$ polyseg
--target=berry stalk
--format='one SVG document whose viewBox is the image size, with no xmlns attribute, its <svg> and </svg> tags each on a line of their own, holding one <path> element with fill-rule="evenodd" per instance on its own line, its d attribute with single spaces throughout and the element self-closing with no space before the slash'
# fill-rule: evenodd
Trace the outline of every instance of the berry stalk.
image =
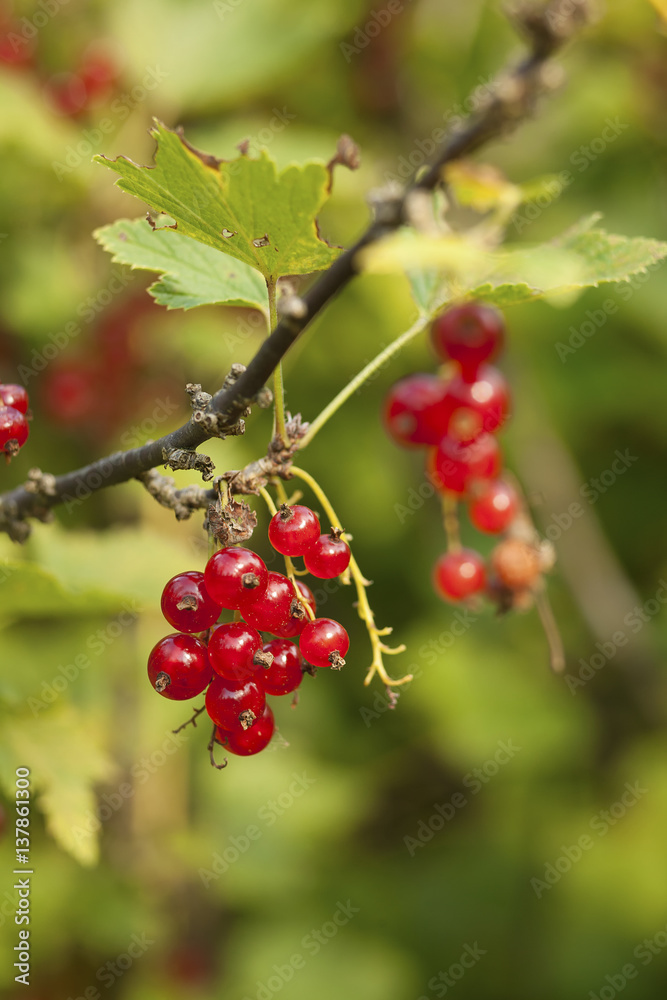
<svg viewBox="0 0 667 1000">
<path fill-rule="evenodd" d="M 393 631 L 391 627 L 380 629 L 375 625 L 374 615 L 367 598 L 366 589 L 371 583 L 362 574 L 354 556 L 350 556 L 349 571 L 352 577 L 357 594 L 357 610 L 359 618 L 364 622 L 368 633 L 373 655 L 371 664 L 364 681 L 365 686 L 370 684 L 376 672 L 387 687 L 402 685 L 412 680 L 412 675 L 409 674 L 399 679 L 393 679 L 388 675 L 384 666 L 383 655 L 396 655 L 405 651 L 406 647 L 403 643 L 396 647 L 389 647 L 380 639 Z M 332 524 L 340 526 L 340 522 L 326 495 L 315 479 L 302 469 L 292 465 L 290 472 L 295 476 L 306 482 L 322 506 Z M 345 539 L 344 533 L 340 536 Z"/>
</svg>

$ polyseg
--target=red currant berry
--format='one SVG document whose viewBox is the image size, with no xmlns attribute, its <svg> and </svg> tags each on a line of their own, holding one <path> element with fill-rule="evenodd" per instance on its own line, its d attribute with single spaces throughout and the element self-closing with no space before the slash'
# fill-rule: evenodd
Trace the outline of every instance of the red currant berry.
<svg viewBox="0 0 667 1000">
<path fill-rule="evenodd" d="M 460 373 L 449 382 L 446 397 L 451 409 L 446 433 L 451 437 L 460 440 L 471 441 L 483 431 L 491 433 L 499 429 L 508 415 L 510 399 L 509 391 L 506 381 L 500 371 L 491 365 L 481 365 L 473 381 L 466 381 Z"/>
<path fill-rule="evenodd" d="M 457 602 L 483 590 L 486 583 L 486 575 L 484 562 L 480 554 L 471 549 L 464 548 L 459 551 L 446 553 L 439 558 L 434 568 L 433 581 L 436 591 L 446 600 Z"/>
<path fill-rule="evenodd" d="M 319 618 L 307 623 L 300 636 L 300 647 L 302 655 L 308 662 L 317 667 L 332 667 L 339 670 L 345 663 L 344 657 L 349 648 L 349 638 L 345 629 L 336 621 L 326 618 Z"/>
<path fill-rule="evenodd" d="M 437 445 L 446 430 L 449 413 L 449 407 L 445 399 L 448 384 L 438 376 L 424 373 L 411 375 L 398 381 L 389 391 L 385 399 L 383 413 L 383 423 L 388 434 L 400 445 Z"/>
<path fill-rule="evenodd" d="M 301 505 L 289 506 L 283 503 L 279 510 L 272 518 L 268 530 L 269 540 L 274 549 L 284 555 L 295 557 L 302 556 L 311 545 L 316 541 L 320 534 L 320 524 L 316 514 L 310 509 Z"/>
<path fill-rule="evenodd" d="M 289 694 L 298 688 L 303 678 L 303 659 L 298 647 L 285 639 L 278 638 L 272 640 L 264 645 L 263 649 L 265 653 L 269 653 L 274 657 L 271 666 L 260 674 L 260 682 L 266 694 L 277 696 Z"/>
<path fill-rule="evenodd" d="M 213 554 L 206 565 L 204 574 L 206 588 L 211 598 L 222 607 L 237 610 L 250 597 L 258 597 L 266 588 L 268 577 L 268 571 L 262 559 L 255 553 L 243 547 L 227 547 Z"/>
<path fill-rule="evenodd" d="M 269 743 L 275 730 L 275 720 L 271 709 L 267 704 L 262 714 L 249 729 L 229 732 L 218 726 L 216 730 L 216 739 L 230 753 L 241 756 L 248 756 L 253 755 L 264 750 Z"/>
<path fill-rule="evenodd" d="M 185 700 L 195 697 L 203 692 L 211 681 L 212 672 L 205 644 L 190 634 L 174 633 L 167 636 L 155 645 L 148 658 L 148 676 L 155 690 L 165 697 L 174 700 Z"/>
<path fill-rule="evenodd" d="M 520 591 L 535 585 L 541 573 L 541 562 L 539 550 L 534 546 L 518 538 L 509 538 L 502 541 L 496 546 L 491 555 L 491 563 L 494 570 L 502 584 L 511 590 Z"/>
<path fill-rule="evenodd" d="M 427 464 L 427 472 L 434 486 L 442 492 L 449 491 L 460 494 L 466 493 L 473 481 L 493 479 L 498 475 L 501 465 L 500 449 L 495 438 L 487 433 L 483 433 L 471 442 L 461 442 L 448 437 L 443 438 L 438 447 L 429 454 Z"/>
<path fill-rule="evenodd" d="M 346 570 L 350 562 L 351 554 L 348 544 L 339 537 L 341 530 L 332 528 L 331 534 L 322 534 L 304 556 L 304 564 L 309 573 L 319 578 L 327 579 L 337 577 Z"/>
<path fill-rule="evenodd" d="M 243 615 L 248 624 L 260 631 L 276 633 L 287 626 L 290 621 L 292 606 L 292 602 L 295 598 L 294 590 L 290 581 L 286 576 L 275 572 L 269 572 L 266 589 L 254 600 L 251 594 L 244 602 L 241 609 Z"/>
<path fill-rule="evenodd" d="M 26 389 L 22 386 L 14 384 L 0 384 L 0 403 L 5 406 L 11 407 L 26 415 L 29 405 L 29 401 Z"/>
<path fill-rule="evenodd" d="M 295 582 L 301 596 L 300 601 L 294 594 L 290 607 L 290 615 L 285 625 L 272 630 L 277 637 L 284 638 L 293 638 L 299 635 L 305 625 L 311 618 L 304 606 L 309 605 L 313 613 L 312 617 L 315 618 L 316 608 L 315 598 L 310 589 L 300 581 Z"/>
<path fill-rule="evenodd" d="M 510 484 L 501 480 L 497 480 L 483 485 L 471 501 L 469 507 L 470 520 L 477 529 L 483 532 L 494 534 L 505 531 L 517 515 L 519 508 L 519 501 L 515 490 Z"/>
<path fill-rule="evenodd" d="M 255 654 L 262 648 L 262 638 L 256 630 L 243 622 L 232 622 L 219 625 L 212 633 L 208 645 L 209 658 L 214 671 L 224 678 L 241 681 L 247 680 L 255 674 L 259 668 L 253 661 Z"/>
<path fill-rule="evenodd" d="M 504 321 L 502 315 L 494 308 L 478 302 L 470 302 L 447 310 L 435 320 L 432 329 L 432 341 L 438 356 L 445 360 L 452 359 L 460 363 L 464 378 L 473 379 L 480 365 L 495 358 L 502 348 L 504 340 Z"/>
<path fill-rule="evenodd" d="M 211 627 L 218 620 L 221 608 L 209 595 L 205 587 L 204 574 L 198 571 L 186 571 L 170 578 L 163 591 L 161 601 L 162 612 L 168 623 L 180 631 L 190 633 L 201 632 Z"/>
<path fill-rule="evenodd" d="M 207 689 L 205 703 L 207 713 L 215 725 L 229 731 L 237 732 L 252 726 L 256 719 L 261 718 L 265 705 L 265 694 L 259 683 L 253 679 L 238 681 L 215 676 Z"/>
<path fill-rule="evenodd" d="M 5 454 L 10 457 L 14 457 L 27 440 L 29 432 L 28 424 L 25 415 L 11 406 L 0 406 L 0 450 L 4 450 Z"/>
</svg>

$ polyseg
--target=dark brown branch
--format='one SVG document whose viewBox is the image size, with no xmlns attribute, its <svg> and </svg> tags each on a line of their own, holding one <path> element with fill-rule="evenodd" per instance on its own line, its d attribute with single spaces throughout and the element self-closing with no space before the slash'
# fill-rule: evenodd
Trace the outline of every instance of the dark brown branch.
<svg viewBox="0 0 667 1000">
<path fill-rule="evenodd" d="M 90 465 L 51 480 L 49 492 L 32 492 L 21 486 L 0 496 L 0 528 L 20 542 L 29 535 L 28 517 L 47 519 L 50 508 L 60 503 L 71 509 L 97 490 L 139 477 L 164 462 L 163 455 L 174 450 L 193 451 L 215 433 L 239 433 L 239 420 L 301 332 L 321 310 L 358 273 L 357 256 L 361 249 L 385 236 L 409 220 L 410 199 L 417 193 L 432 191 L 442 180 L 444 166 L 471 154 L 490 141 L 503 136 L 531 114 L 538 96 L 553 85 L 547 60 L 588 20 L 589 0 L 553 0 L 545 8 L 522 10 L 515 15 L 519 26 L 530 42 L 530 54 L 517 66 L 498 79 L 485 105 L 466 123 L 447 138 L 434 162 L 402 193 L 385 192 L 375 205 L 375 219 L 355 245 L 343 253 L 315 282 L 299 302 L 299 308 L 288 310 L 243 372 L 214 395 L 205 410 L 199 410 L 187 424 L 156 441 L 129 451 L 116 453 Z"/>
</svg>

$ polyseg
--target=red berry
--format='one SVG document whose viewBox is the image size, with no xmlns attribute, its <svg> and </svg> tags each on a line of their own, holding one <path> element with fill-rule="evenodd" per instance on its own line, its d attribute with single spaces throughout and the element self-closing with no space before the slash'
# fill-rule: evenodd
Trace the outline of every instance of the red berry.
<svg viewBox="0 0 667 1000">
<path fill-rule="evenodd" d="M 83 81 L 79 75 L 69 72 L 62 72 L 53 76 L 46 84 L 44 90 L 47 102 L 55 113 L 66 116 L 75 117 L 81 113 L 87 102 L 86 88 Z"/>
<path fill-rule="evenodd" d="M 481 365 L 473 381 L 468 381 L 459 373 L 448 384 L 446 399 L 450 406 L 450 415 L 446 432 L 448 436 L 460 440 L 472 440 L 483 431 L 491 433 L 499 429 L 508 415 L 510 399 L 507 383 L 500 371 L 491 365 Z"/>
<path fill-rule="evenodd" d="M 336 621 L 326 618 L 319 618 L 307 623 L 300 636 L 300 647 L 303 657 L 311 664 L 318 667 L 332 667 L 337 670 L 345 664 L 344 657 L 349 648 L 349 638 L 345 629 Z"/>
<path fill-rule="evenodd" d="M 428 456 L 427 471 L 434 486 L 441 491 L 448 491 L 460 494 L 466 493 L 473 481 L 493 479 L 498 475 L 501 465 L 500 449 L 495 438 L 487 433 L 482 433 L 473 441 L 463 442 L 444 437 L 437 449 L 433 449 Z"/>
<path fill-rule="evenodd" d="M 155 690 L 165 697 L 174 700 L 184 700 L 195 697 L 203 692 L 211 681 L 212 673 L 205 644 L 190 634 L 174 633 L 167 636 L 155 645 L 148 658 L 148 676 Z"/>
<path fill-rule="evenodd" d="M 241 609 L 243 615 L 248 624 L 260 631 L 271 632 L 275 634 L 280 630 L 286 628 L 290 622 L 292 603 L 295 598 L 294 590 L 290 581 L 286 576 L 275 572 L 269 572 L 266 589 L 254 600 L 251 594 L 245 601 Z"/>
<path fill-rule="evenodd" d="M 260 676 L 260 682 L 266 694 L 277 696 L 289 694 L 298 688 L 303 678 L 303 659 L 298 647 L 294 644 L 284 639 L 276 638 L 265 644 L 263 648 L 264 652 L 272 654 L 273 661 L 270 667 L 262 672 Z"/>
<path fill-rule="evenodd" d="M 215 676 L 207 689 L 205 703 L 207 712 L 214 724 L 228 731 L 236 732 L 251 727 L 256 719 L 262 715 L 265 705 L 264 691 L 256 680 L 237 681 Z"/>
<path fill-rule="evenodd" d="M 446 400 L 447 383 L 438 376 L 430 374 L 414 374 L 400 380 L 390 389 L 385 399 L 383 413 L 383 423 L 389 435 L 399 444 L 404 446 L 417 445 L 437 445 L 441 438 L 446 432 L 450 408 Z"/>
<path fill-rule="evenodd" d="M 502 315 L 494 308 L 478 302 L 470 302 L 447 310 L 434 321 L 431 332 L 433 345 L 439 357 L 445 360 L 451 359 L 460 363 L 464 378 L 473 379 L 480 365 L 495 358 L 502 348 L 504 340 L 504 321 Z"/>
<path fill-rule="evenodd" d="M 10 457 L 14 456 L 25 443 L 28 437 L 29 431 L 28 425 L 25 415 L 11 406 L 0 406 L 0 450 L 4 450 L 5 454 Z"/>
<path fill-rule="evenodd" d="M 214 671 L 221 676 L 232 680 L 245 681 L 258 672 L 259 668 L 253 661 L 254 656 L 262 648 L 262 638 L 256 630 L 243 622 L 232 622 L 219 625 L 212 633 L 208 645 L 209 658 Z"/>
<path fill-rule="evenodd" d="M 310 508 L 300 505 L 289 506 L 284 503 L 270 521 L 268 532 L 269 540 L 274 549 L 282 554 L 292 557 L 302 556 L 311 545 L 316 541 L 320 534 L 320 524 L 316 514 Z"/>
<path fill-rule="evenodd" d="M 253 755 L 265 749 L 272 737 L 275 730 L 275 720 L 271 709 L 267 704 L 262 714 L 249 729 L 229 732 L 218 726 L 216 730 L 216 739 L 224 746 L 226 750 L 236 755 L 243 756 Z"/>
<path fill-rule="evenodd" d="M 14 384 L 0 384 L 0 403 L 5 406 L 11 407 L 26 415 L 29 405 L 29 401 L 26 389 L 22 386 Z"/>
<path fill-rule="evenodd" d="M 304 555 L 304 564 L 309 573 L 319 578 L 328 579 L 338 576 L 346 570 L 350 562 L 351 554 L 348 544 L 338 536 L 339 532 L 332 528 L 332 533 L 319 535 L 321 536 Z"/>
<path fill-rule="evenodd" d="M 205 587 L 204 574 L 198 571 L 186 571 L 171 578 L 164 588 L 161 600 L 161 607 L 163 615 L 172 626 L 181 631 L 190 633 L 201 632 L 213 626 L 220 616 L 221 607 L 212 600 Z"/>
<path fill-rule="evenodd" d="M 297 580 L 296 584 L 301 596 L 300 601 L 294 594 L 290 607 L 290 612 L 287 623 L 272 630 L 277 637 L 284 638 L 293 638 L 299 635 L 305 625 L 312 618 L 306 610 L 305 605 L 310 607 L 315 618 L 316 608 L 316 602 L 311 590 L 305 584 Z"/>
<path fill-rule="evenodd" d="M 32 62 L 36 47 L 34 37 L 27 39 L 24 34 L 25 27 L 20 21 L 10 22 L 8 27 L 3 29 L 0 33 L 0 63 L 17 68 L 28 66 Z"/>
<path fill-rule="evenodd" d="M 469 514 L 471 522 L 480 531 L 493 534 L 505 531 L 513 521 L 519 509 L 519 501 L 515 490 L 510 484 L 500 479 L 483 485 L 480 491 L 476 493 L 469 506 Z"/>
<path fill-rule="evenodd" d="M 206 589 L 214 601 L 222 607 L 237 610 L 251 596 L 259 596 L 266 588 L 268 577 L 268 571 L 262 559 L 255 553 L 243 547 L 228 547 L 220 550 L 212 555 L 207 564 L 204 573 Z"/>
<path fill-rule="evenodd" d="M 60 424 L 71 425 L 82 421 L 89 422 L 93 415 L 98 404 L 100 392 L 100 374 L 93 362 L 67 362 L 48 371 L 44 378 L 42 389 L 42 397 L 44 406 L 51 418 Z"/>
<path fill-rule="evenodd" d="M 459 551 L 446 553 L 439 558 L 434 568 L 433 581 L 436 590 L 444 599 L 456 602 L 483 590 L 486 584 L 486 575 L 484 562 L 480 554 L 471 549 L 464 548 Z"/>
</svg>

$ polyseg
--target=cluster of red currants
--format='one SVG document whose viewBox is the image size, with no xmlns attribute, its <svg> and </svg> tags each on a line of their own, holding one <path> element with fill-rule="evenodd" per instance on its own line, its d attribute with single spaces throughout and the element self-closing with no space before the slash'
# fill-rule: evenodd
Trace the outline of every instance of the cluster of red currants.
<svg viewBox="0 0 667 1000">
<path fill-rule="evenodd" d="M 215 727 L 215 739 L 230 752 L 243 757 L 257 753 L 269 745 L 275 726 L 273 713 L 266 701 L 266 695 L 279 696 L 296 692 L 305 673 L 316 667 L 342 668 L 350 644 L 346 630 L 335 620 L 315 617 L 316 605 L 311 589 L 299 580 L 294 583 L 286 576 L 269 570 L 259 555 L 239 545 L 220 549 L 210 557 L 203 573 L 194 570 L 178 574 L 165 585 L 160 606 L 167 621 L 179 631 L 166 636 L 153 648 L 148 661 L 148 676 L 156 691 L 169 699 L 184 700 L 205 693 L 205 708 Z M 275 550 L 288 557 L 303 557 L 306 570 L 320 579 L 336 577 L 347 569 L 351 553 L 338 528 L 322 535 L 317 515 L 304 505 L 282 505 L 269 524 L 269 539 Z M 217 624 L 223 609 L 234 612 L 234 621 Z M 260 633 L 271 634 L 266 642 Z M 298 638 L 299 646 L 289 640 Z"/>
<path fill-rule="evenodd" d="M 0 448 L 8 460 L 15 456 L 27 440 L 29 432 L 28 420 L 29 416 L 28 412 L 29 402 L 28 395 L 24 387 L 14 384 L 0 384 Z"/>
<path fill-rule="evenodd" d="M 500 534 L 509 531 L 520 512 L 520 499 L 511 483 L 500 478 L 502 458 L 496 435 L 510 412 L 510 392 L 504 376 L 490 363 L 501 352 L 505 337 L 503 316 L 493 307 L 473 301 L 447 310 L 434 321 L 431 331 L 432 344 L 439 358 L 450 367 L 444 374 L 419 373 L 402 379 L 391 388 L 385 401 L 384 424 L 391 437 L 401 445 L 428 447 L 427 476 L 434 487 L 453 501 L 466 501 L 471 523 L 483 533 Z M 539 572 L 539 557 L 525 541 L 510 538 L 498 545 L 490 557 L 496 579 L 489 582 L 484 558 L 476 550 L 455 544 L 436 562 L 433 577 L 435 589 L 446 601 L 460 601 L 499 585 L 514 592 L 530 585 Z"/>
</svg>

